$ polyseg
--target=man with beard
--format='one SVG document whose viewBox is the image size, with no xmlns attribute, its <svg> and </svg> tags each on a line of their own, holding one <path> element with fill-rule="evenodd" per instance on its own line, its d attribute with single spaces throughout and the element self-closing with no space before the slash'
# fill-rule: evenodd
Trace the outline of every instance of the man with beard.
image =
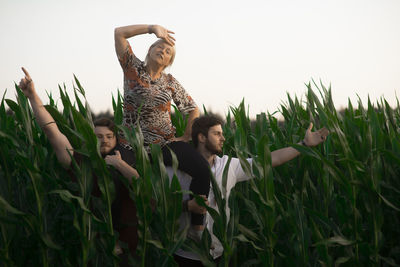
<svg viewBox="0 0 400 267">
<path fill-rule="evenodd" d="M 223 134 L 222 125 L 222 120 L 214 116 L 203 116 L 196 119 L 192 126 L 192 140 L 195 147 L 208 162 L 220 190 L 224 191 L 222 180 L 224 170 L 230 159 L 226 154 L 220 157 L 216 154 L 221 154 L 225 139 Z M 229 165 L 226 187 L 226 199 L 228 200 L 232 189 L 236 183 L 252 179 L 245 172 L 242 167 L 238 158 L 231 158 Z M 300 155 L 300 152 L 291 147 L 285 147 L 271 152 L 271 163 L 272 167 L 278 166 Z M 312 132 L 311 130 L 313 126 L 311 122 L 304 138 L 299 144 L 310 147 L 316 146 L 325 141 L 329 131 L 325 128 Z M 203 266 L 198 256 L 192 252 L 182 250 L 178 250 L 174 256 L 177 263 L 181 266 Z M 217 262 L 223 252 L 222 245 L 213 233 L 213 220 L 208 213 L 206 219 L 207 228 L 212 237 L 210 254 Z M 184 209 L 190 212 L 201 213 L 206 213 L 206 209 L 200 206 L 193 200 L 185 200 Z M 218 210 L 213 191 L 210 189 L 208 200 L 206 204 L 213 209 Z M 187 177 L 181 177 L 180 180 L 183 190 L 187 189 Z M 226 212 L 228 219 L 230 214 L 230 209 L 226 203 Z M 252 159 L 247 159 L 251 166 Z M 184 221 L 181 217 L 181 228 Z M 182 173 L 178 175 L 186 176 Z"/>
<path fill-rule="evenodd" d="M 113 166 L 118 173 L 113 170 L 110 170 L 114 181 L 116 196 L 112 204 L 113 228 L 119 232 L 119 240 L 127 244 L 132 255 L 134 255 L 138 241 L 137 226 L 136 207 L 129 195 L 129 191 L 119 178 L 119 173 L 121 174 L 130 181 L 134 177 L 138 178 L 140 176 L 133 167 L 135 163 L 134 153 L 130 150 L 124 149 L 119 145 L 115 134 L 115 129 L 114 122 L 107 118 L 100 118 L 94 121 L 94 132 L 100 144 L 100 152 L 107 164 Z M 115 249 L 116 254 L 124 253 L 117 242 Z M 128 254 L 121 255 L 123 260 L 121 267 L 126 265 Z"/>
<path fill-rule="evenodd" d="M 135 158 L 134 153 L 125 149 L 119 149 L 115 133 L 114 124 L 110 119 L 102 118 L 94 122 L 95 127 L 94 132 L 100 144 L 100 152 L 106 163 L 114 167 L 117 172 L 111 169 L 110 172 L 113 178 L 115 187 L 116 198 L 112 205 L 112 212 L 114 227 L 120 234 L 119 239 L 128 244 L 130 252 L 134 253 L 137 243 L 137 231 L 136 226 L 137 222 L 136 213 L 136 208 L 133 202 L 129 197 L 128 189 L 123 185 L 118 177 L 121 174 L 130 181 L 134 177 L 138 178 L 140 176 L 133 167 L 135 163 Z M 19 87 L 30 102 L 36 120 L 49 140 L 56 154 L 58 160 L 62 166 L 69 170 L 71 169 L 72 157 L 77 161 L 80 161 L 81 155 L 75 152 L 65 134 L 61 133 L 56 123 L 53 118 L 43 105 L 43 104 L 35 89 L 34 84 L 28 72 L 23 67 L 22 69 L 26 76 L 20 80 Z M 95 180 L 92 195 L 98 197 L 100 196 L 100 191 L 97 184 L 97 177 L 93 174 Z M 117 243 L 115 250 L 115 254 L 123 253 Z"/>
<path fill-rule="evenodd" d="M 114 122 L 107 118 L 100 118 L 94 121 L 94 132 L 100 144 L 100 152 L 102 156 L 107 164 L 113 166 L 117 170 L 125 177 L 129 180 L 133 177 L 139 177 L 137 171 L 132 167 L 135 163 L 135 158 L 134 153 L 121 148 L 118 143 L 115 133 L 115 129 Z M 121 156 L 121 152 L 124 154 Z"/>
</svg>

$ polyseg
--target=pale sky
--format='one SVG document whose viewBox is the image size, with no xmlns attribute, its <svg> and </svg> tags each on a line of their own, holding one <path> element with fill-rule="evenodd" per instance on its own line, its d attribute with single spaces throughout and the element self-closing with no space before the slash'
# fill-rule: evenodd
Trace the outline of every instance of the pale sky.
<svg viewBox="0 0 400 267">
<path fill-rule="evenodd" d="M 177 54 L 174 64 L 168 70 L 185 88 L 200 107 L 205 106 L 215 112 L 226 114 L 230 105 L 237 106 L 244 97 L 252 115 L 268 111 L 273 114 L 287 98 L 286 93 L 304 98 L 306 90 L 305 84 L 312 80 L 321 81 L 327 86 L 331 84 L 336 108 L 346 107 L 349 98 L 355 104 L 359 96 L 366 105 L 368 94 L 374 103 L 383 95 L 393 107 L 400 92 L 400 0 L 277 0 L 243 1 L 227 0 L 199 1 L 169 0 L 140 1 L 132 0 L 97 1 L 71 0 L 56 1 L 48 0 L 0 0 L 0 92 L 2 96 L 7 88 L 6 98 L 15 99 L 14 82 L 18 82 L 23 76 L 20 66 L 26 67 L 35 82 L 40 97 L 47 103 L 46 90 L 59 100 L 58 84 L 66 84 L 69 94 L 73 95 L 73 73 L 77 76 L 86 91 L 88 101 L 94 112 L 112 110 L 111 95 L 123 89 L 123 75 L 114 50 L 113 31 L 115 27 L 136 24 L 159 24 L 175 32 Z M 135 54 L 143 61 L 149 47 L 157 38 L 153 35 L 146 34 L 129 39 Z"/>
</svg>

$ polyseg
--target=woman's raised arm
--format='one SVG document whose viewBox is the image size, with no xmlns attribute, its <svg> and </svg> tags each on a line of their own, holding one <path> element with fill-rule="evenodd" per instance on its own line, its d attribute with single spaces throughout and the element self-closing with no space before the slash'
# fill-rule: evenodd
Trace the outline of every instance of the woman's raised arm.
<svg viewBox="0 0 400 267">
<path fill-rule="evenodd" d="M 126 50 L 128 43 L 127 39 L 132 37 L 138 35 L 149 33 L 149 34 L 153 33 L 159 38 L 164 39 L 168 43 L 173 46 L 175 41 L 174 37 L 170 35 L 174 33 L 159 25 L 152 25 L 142 24 L 140 25 L 134 25 L 126 26 L 115 28 L 114 33 L 115 43 L 115 47 L 117 55 L 120 58 Z"/>
</svg>

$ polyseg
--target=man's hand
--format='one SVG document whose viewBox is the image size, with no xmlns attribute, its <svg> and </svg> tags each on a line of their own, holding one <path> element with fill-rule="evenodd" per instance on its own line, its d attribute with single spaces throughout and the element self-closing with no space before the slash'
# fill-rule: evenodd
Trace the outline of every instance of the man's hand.
<svg viewBox="0 0 400 267">
<path fill-rule="evenodd" d="M 305 145 L 311 147 L 316 146 L 321 143 L 325 141 L 329 133 L 328 129 L 327 129 L 324 127 L 314 132 L 311 131 L 313 127 L 313 123 L 310 123 L 310 125 L 306 132 L 304 139 Z"/>
<path fill-rule="evenodd" d="M 122 160 L 120 152 L 117 149 L 115 152 L 115 155 L 107 155 L 105 158 L 105 162 L 109 165 L 111 165 L 115 167 L 116 169 L 119 163 L 120 164 Z"/>
<path fill-rule="evenodd" d="M 112 166 L 117 170 L 126 178 L 131 182 L 132 177 L 139 178 L 139 175 L 136 169 L 135 169 L 122 159 L 120 152 L 117 150 L 115 150 L 115 155 L 107 155 L 104 159 L 106 163 L 107 164 Z"/>
<path fill-rule="evenodd" d="M 197 203 L 194 197 L 193 199 L 189 200 L 188 203 L 188 211 L 194 213 L 201 214 L 205 214 L 207 213 L 207 209 L 206 208 L 199 205 Z M 200 195 L 204 200 L 206 205 L 208 206 L 209 204 L 208 200 L 205 195 Z"/>
<path fill-rule="evenodd" d="M 153 33 L 159 38 L 163 39 L 169 44 L 172 46 L 176 45 L 175 44 L 175 38 L 170 35 L 175 33 L 159 25 L 151 25 L 150 28 L 152 33 Z"/>
<path fill-rule="evenodd" d="M 118 239 L 115 244 L 115 246 L 113 252 L 116 256 L 118 256 L 123 253 L 123 251 L 119 244 Z"/>
<path fill-rule="evenodd" d="M 24 94 L 28 99 L 32 98 L 35 94 L 35 90 L 33 81 L 28 72 L 24 67 L 22 67 L 22 71 L 25 73 L 25 77 L 20 80 L 19 86 L 22 91 Z"/>
</svg>

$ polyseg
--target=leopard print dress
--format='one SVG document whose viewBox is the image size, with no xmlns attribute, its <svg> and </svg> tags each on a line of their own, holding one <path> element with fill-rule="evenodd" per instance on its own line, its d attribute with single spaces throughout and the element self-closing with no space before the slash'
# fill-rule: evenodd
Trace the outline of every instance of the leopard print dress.
<svg viewBox="0 0 400 267">
<path fill-rule="evenodd" d="M 146 70 L 143 62 L 134 55 L 129 44 L 123 56 L 119 60 L 124 73 L 124 86 L 123 125 L 130 129 L 135 128 L 138 123 L 143 133 L 145 148 L 149 153 L 149 144 L 158 144 L 161 146 L 168 144 L 175 135 L 176 130 L 171 121 L 171 100 L 183 114 L 188 114 L 196 108 L 195 102 L 180 84 L 172 75 L 163 73 L 158 79 L 152 81 L 150 75 Z M 121 145 L 128 149 L 133 149 L 121 132 L 119 137 L 119 141 Z"/>
</svg>

